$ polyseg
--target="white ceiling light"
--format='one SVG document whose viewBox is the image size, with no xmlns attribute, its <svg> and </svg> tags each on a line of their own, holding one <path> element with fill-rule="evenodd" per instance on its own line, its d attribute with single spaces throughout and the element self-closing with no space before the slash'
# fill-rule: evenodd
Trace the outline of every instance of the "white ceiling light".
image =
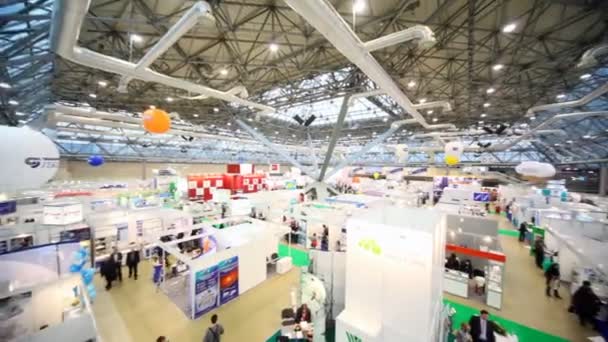
<svg viewBox="0 0 608 342">
<path fill-rule="evenodd" d="M 98 85 L 102 87 L 105 87 L 109 84 L 105 81 L 101 80 L 99 82 L 98 80 Z"/>
<path fill-rule="evenodd" d="M 272 52 L 276 52 L 280 49 L 279 48 L 278 44 L 274 43 L 270 43 L 269 46 L 270 51 Z"/>
<path fill-rule="evenodd" d="M 531 119 L 532 121 L 536 119 L 536 117 L 532 116 L 534 117 L 530 117 L 530 121 Z"/>
<path fill-rule="evenodd" d="M 116 143 L 120 140 L 117 139 L 114 139 L 113 142 Z"/>
<path fill-rule="evenodd" d="M 229 122 L 226 124 L 229 126 L 231 126 L 231 123 Z"/>
<path fill-rule="evenodd" d="M 412 80 L 413 81 L 408 82 L 407 86 L 408 88 L 412 88 L 416 86 L 416 82 Z"/>
<path fill-rule="evenodd" d="M 366 5 L 364 0 L 355 0 L 353 4 L 353 12 L 356 13 L 361 13 L 366 9 Z"/>
<path fill-rule="evenodd" d="M 12 99 L 8 101 L 8 104 L 15 106 L 16 106 L 20 103 L 18 101 L 14 100 L 12 100 Z"/>
<path fill-rule="evenodd" d="M 149 108 L 152 109 L 156 109 L 156 106 L 152 105 L 150 105 Z"/>
<path fill-rule="evenodd" d="M 215 108 L 213 108 L 214 113 L 215 112 L 219 112 L 219 110 L 216 106 Z"/>
<path fill-rule="evenodd" d="M 0 82 L 0 88 L 7 89 L 13 88 L 11 86 L 11 85 L 5 82 Z"/>
<path fill-rule="evenodd" d="M 566 98 L 566 95 L 564 94 L 559 94 L 555 97 L 558 99 L 562 99 Z"/>
<path fill-rule="evenodd" d="M 426 98 L 423 98 L 419 100 L 420 105 L 421 104 L 423 104 L 428 100 Z"/>
<path fill-rule="evenodd" d="M 483 113 L 479 116 L 482 118 L 484 118 L 488 115 L 484 113 Z"/>
<path fill-rule="evenodd" d="M 427 110 L 427 114 L 430 114 L 428 115 L 433 114 L 433 110 Z"/>
<path fill-rule="evenodd" d="M 484 123 L 484 121 L 478 121 L 479 126 L 480 125 L 483 125 Z"/>
<path fill-rule="evenodd" d="M 220 74 L 224 76 L 228 75 L 228 70 L 224 68 L 220 70 Z"/>
<path fill-rule="evenodd" d="M 295 138 L 297 136 L 294 134 L 292 134 L 292 138 Z"/>
<path fill-rule="evenodd" d="M 587 73 L 582 75 L 581 74 L 580 79 L 584 80 L 589 79 L 592 75 Z"/>
<path fill-rule="evenodd" d="M 373 134 L 374 136 L 377 135 L 377 132 L 374 131 Z"/>
<path fill-rule="evenodd" d="M 592 137 L 589 135 L 584 135 L 583 138 L 585 139 L 589 139 Z"/>
<path fill-rule="evenodd" d="M 15 115 L 20 116 L 26 116 L 26 113 L 20 112 L 16 112 Z"/>
<path fill-rule="evenodd" d="M 502 32 L 506 33 L 510 33 L 514 32 L 517 26 L 517 24 L 513 23 L 511 23 L 506 25 L 502 28 Z"/>
<path fill-rule="evenodd" d="M 433 118 L 433 122 L 437 122 L 438 120 L 438 118 Z"/>
<path fill-rule="evenodd" d="M 347 134 L 348 137 L 352 137 L 351 136 L 350 132 L 349 134 Z"/>
<path fill-rule="evenodd" d="M 280 133 L 277 131 L 274 132 L 276 136 L 277 135 Z"/>
<path fill-rule="evenodd" d="M 496 91 L 495 88 L 491 87 L 487 89 L 486 92 L 487 94 L 491 94 L 495 92 Z"/>
<path fill-rule="evenodd" d="M 487 108 L 491 106 L 491 104 L 487 102 L 482 105 L 484 106 L 482 107 Z"/>
<path fill-rule="evenodd" d="M 166 100 L 168 102 L 172 102 L 175 100 L 171 97 L 167 97 Z"/>
<path fill-rule="evenodd" d="M 135 43 L 139 43 L 143 42 L 143 37 L 139 35 L 135 34 L 131 34 L 130 36 L 130 40 Z"/>
<path fill-rule="evenodd" d="M 95 99 L 96 97 L 97 99 L 97 95 L 93 93 L 90 93 L 89 96 L 90 97 Z"/>
<path fill-rule="evenodd" d="M 571 144 L 574 142 L 571 140 L 567 140 L 566 143 Z"/>
<path fill-rule="evenodd" d="M 200 117 L 199 116 L 199 114 L 194 114 L 193 116 L 196 118 Z"/>
<path fill-rule="evenodd" d="M 384 118 L 383 121 L 383 122 L 387 122 L 388 120 L 388 118 Z"/>
<path fill-rule="evenodd" d="M 503 69 L 504 65 L 502 64 L 496 64 L 495 65 L 494 64 L 492 68 L 494 71 L 498 71 L 502 69 Z"/>
<path fill-rule="evenodd" d="M 240 133 L 240 129 L 238 129 L 237 128 L 236 133 Z"/>
<path fill-rule="evenodd" d="M 555 144 L 553 145 L 557 147 L 561 145 L 559 143 L 555 143 Z"/>
</svg>

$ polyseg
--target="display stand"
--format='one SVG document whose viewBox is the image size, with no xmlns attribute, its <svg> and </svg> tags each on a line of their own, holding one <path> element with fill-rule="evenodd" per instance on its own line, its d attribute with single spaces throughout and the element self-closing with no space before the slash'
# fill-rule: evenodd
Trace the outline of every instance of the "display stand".
<svg viewBox="0 0 608 342">
<path fill-rule="evenodd" d="M 445 234 L 445 217 L 430 210 L 389 207 L 365 211 L 347 222 L 349 248 L 346 257 L 346 291 L 345 310 L 338 316 L 336 326 L 336 342 L 346 342 L 355 340 L 370 341 L 400 341 L 425 342 L 434 341 L 438 336 L 440 328 L 440 321 Z M 403 284 L 416 279 L 416 286 L 404 288 Z"/>
</svg>

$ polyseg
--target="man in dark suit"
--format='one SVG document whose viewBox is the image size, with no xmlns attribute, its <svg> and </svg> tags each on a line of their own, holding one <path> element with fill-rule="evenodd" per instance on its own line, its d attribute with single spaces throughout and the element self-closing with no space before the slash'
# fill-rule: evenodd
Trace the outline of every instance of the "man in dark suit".
<svg viewBox="0 0 608 342">
<path fill-rule="evenodd" d="M 480 316 L 472 316 L 470 320 L 469 324 L 471 328 L 471 335 L 474 342 L 495 342 L 494 329 L 494 324 L 489 319 L 489 313 L 485 310 L 481 310 Z"/>
<path fill-rule="evenodd" d="M 308 322 L 312 322 L 311 313 L 310 309 L 307 306 L 307 304 L 302 304 L 300 308 L 297 309 L 296 314 L 295 323 L 299 323 L 303 321 Z"/>
<path fill-rule="evenodd" d="M 121 269 L 122 265 L 122 253 L 120 253 L 116 247 L 113 247 L 113 251 L 110 256 L 115 266 L 116 270 L 115 270 L 117 277 L 117 278 L 121 283 L 122 281 L 122 273 Z"/>
<path fill-rule="evenodd" d="M 138 274 L 138 264 L 140 261 L 140 251 L 135 248 L 132 249 L 132 250 L 127 253 L 126 259 L 126 263 L 128 267 L 129 271 L 129 275 L 128 276 L 130 279 L 133 274 L 135 280 L 137 280 Z"/>
</svg>

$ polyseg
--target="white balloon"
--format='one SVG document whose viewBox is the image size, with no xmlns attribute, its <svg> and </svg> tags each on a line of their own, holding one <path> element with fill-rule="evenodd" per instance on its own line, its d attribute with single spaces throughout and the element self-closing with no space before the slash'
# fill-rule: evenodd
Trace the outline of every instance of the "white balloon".
<svg viewBox="0 0 608 342">
<path fill-rule="evenodd" d="M 59 153 L 54 143 L 47 137 L 43 134 L 25 127 L 20 128 L 16 127 L 0 126 L 0 191 L 14 191 L 23 189 L 34 188 L 41 186 L 53 177 L 58 170 L 59 162 Z"/>
<path fill-rule="evenodd" d="M 406 164 L 408 160 L 409 154 L 409 149 L 407 145 L 401 144 L 395 146 L 395 154 L 397 158 L 397 162 L 401 164 Z"/>
<path fill-rule="evenodd" d="M 464 145 L 459 141 L 451 141 L 453 142 L 449 142 L 445 145 L 444 150 L 446 156 L 451 155 L 457 157 L 459 160 L 464 150 Z"/>
<path fill-rule="evenodd" d="M 534 161 L 525 161 L 520 163 L 520 164 L 516 166 L 515 171 L 520 174 L 525 176 L 529 176 L 541 178 L 548 178 L 553 176 L 557 173 L 553 165 L 547 163 L 543 163 Z"/>
</svg>

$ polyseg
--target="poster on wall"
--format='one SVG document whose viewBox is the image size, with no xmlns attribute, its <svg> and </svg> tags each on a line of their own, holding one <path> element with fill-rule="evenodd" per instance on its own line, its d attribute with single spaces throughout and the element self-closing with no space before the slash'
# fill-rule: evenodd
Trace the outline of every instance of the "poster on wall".
<svg viewBox="0 0 608 342">
<path fill-rule="evenodd" d="M 219 271 L 220 293 L 220 306 L 230 301 L 238 296 L 239 292 L 239 288 L 238 283 L 239 283 L 238 274 L 239 273 L 238 266 L 238 255 L 229 259 L 222 261 L 218 264 Z"/>
<path fill-rule="evenodd" d="M 128 225 L 124 223 L 122 223 L 116 225 L 117 233 L 117 241 L 127 241 L 128 239 Z"/>
<path fill-rule="evenodd" d="M 195 279 L 194 318 L 197 318 L 212 310 L 218 306 L 218 295 L 219 291 L 218 278 L 218 266 L 214 265 L 206 269 L 196 272 Z"/>
</svg>

